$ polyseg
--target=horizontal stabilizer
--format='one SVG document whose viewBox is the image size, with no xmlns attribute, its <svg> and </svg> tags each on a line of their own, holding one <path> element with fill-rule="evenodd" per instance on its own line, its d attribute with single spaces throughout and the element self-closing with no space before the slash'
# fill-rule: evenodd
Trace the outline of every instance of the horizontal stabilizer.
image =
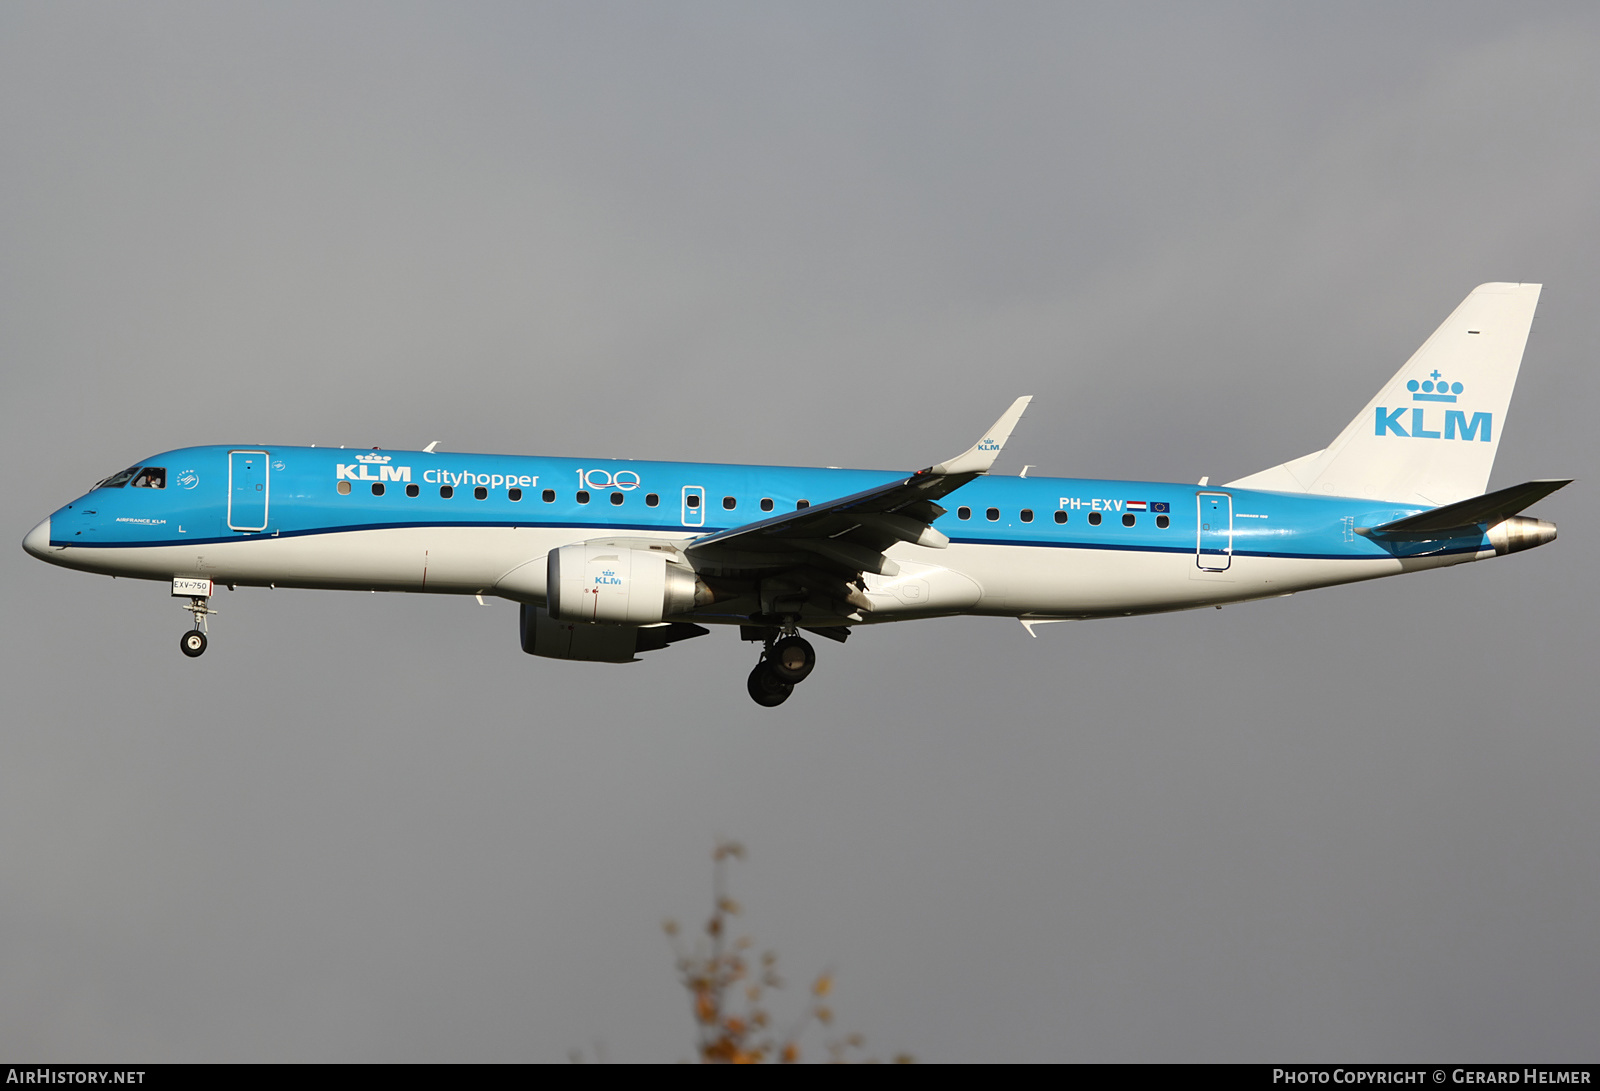
<svg viewBox="0 0 1600 1091">
<path fill-rule="evenodd" d="M 1572 479 L 1540 479 L 1496 491 L 1413 515 L 1372 528 L 1357 528 L 1358 532 L 1374 538 L 1417 539 L 1436 537 L 1446 532 L 1491 527 L 1518 513 L 1539 500 L 1570 483 Z"/>
</svg>

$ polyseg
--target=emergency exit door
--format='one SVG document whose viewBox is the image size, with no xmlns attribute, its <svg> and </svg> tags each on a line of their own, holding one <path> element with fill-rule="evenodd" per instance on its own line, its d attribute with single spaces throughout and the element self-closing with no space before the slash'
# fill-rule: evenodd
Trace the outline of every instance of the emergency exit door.
<svg viewBox="0 0 1600 1091">
<path fill-rule="evenodd" d="M 705 526 L 705 490 L 703 486 L 689 485 L 682 488 L 682 525 L 687 526 Z"/>
</svg>

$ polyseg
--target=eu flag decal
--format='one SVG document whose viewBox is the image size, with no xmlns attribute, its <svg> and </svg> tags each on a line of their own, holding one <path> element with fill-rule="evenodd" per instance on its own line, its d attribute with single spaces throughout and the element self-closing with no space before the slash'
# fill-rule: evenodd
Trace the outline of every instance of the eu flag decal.
<svg viewBox="0 0 1600 1091">
<path fill-rule="evenodd" d="M 1149 506 L 1150 511 L 1156 513 L 1170 513 L 1170 504 L 1167 502 L 1151 502 Z"/>
</svg>

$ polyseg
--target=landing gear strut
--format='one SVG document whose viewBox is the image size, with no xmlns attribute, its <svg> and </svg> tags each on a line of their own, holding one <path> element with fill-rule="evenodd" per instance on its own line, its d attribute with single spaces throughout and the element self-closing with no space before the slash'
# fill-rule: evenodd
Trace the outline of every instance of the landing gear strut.
<svg viewBox="0 0 1600 1091">
<path fill-rule="evenodd" d="M 748 676 L 747 689 L 754 701 L 764 707 L 776 707 L 788 699 L 797 683 L 804 680 L 814 669 L 816 659 L 814 649 L 790 627 L 784 634 L 767 642 L 761 659 Z"/>
<path fill-rule="evenodd" d="M 182 607 L 193 614 L 195 628 L 181 637 L 180 647 L 184 655 L 192 658 L 202 655 L 207 647 L 207 617 L 219 613 L 209 608 L 207 598 L 202 596 L 190 597 L 188 604 Z"/>
</svg>

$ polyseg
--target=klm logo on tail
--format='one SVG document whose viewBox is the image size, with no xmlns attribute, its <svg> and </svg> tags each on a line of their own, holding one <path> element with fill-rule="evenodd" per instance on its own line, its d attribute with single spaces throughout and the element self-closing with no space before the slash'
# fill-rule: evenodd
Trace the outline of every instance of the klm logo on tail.
<svg viewBox="0 0 1600 1091">
<path fill-rule="evenodd" d="M 1409 432 L 1402 420 L 1408 407 L 1389 408 L 1378 405 L 1375 412 L 1375 432 L 1377 436 L 1394 435 L 1406 438 L 1437 439 L 1490 442 L 1492 433 L 1492 413 L 1474 412 L 1469 419 L 1465 411 L 1457 409 L 1443 410 L 1442 431 L 1436 418 L 1432 429 L 1427 427 L 1430 418 L 1429 411 L 1423 406 L 1409 406 Z M 1434 370 L 1426 380 L 1411 379 L 1406 385 L 1413 402 L 1455 403 L 1464 390 L 1464 383 L 1444 381 L 1439 370 Z"/>
</svg>

